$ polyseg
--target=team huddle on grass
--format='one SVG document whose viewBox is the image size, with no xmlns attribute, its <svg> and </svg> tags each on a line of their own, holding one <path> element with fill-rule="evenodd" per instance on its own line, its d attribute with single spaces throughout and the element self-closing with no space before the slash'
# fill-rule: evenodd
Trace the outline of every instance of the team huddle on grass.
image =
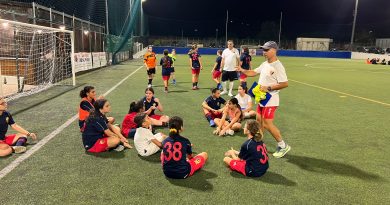
<svg viewBox="0 0 390 205">
<path fill-rule="evenodd" d="M 239 151 L 232 149 L 227 151 L 223 160 L 228 167 L 246 176 L 255 177 L 262 176 L 268 168 L 268 155 L 266 146 L 263 142 L 263 130 L 268 130 L 277 142 L 277 149 L 272 155 L 276 158 L 281 158 L 292 148 L 283 141 L 280 131 L 273 123 L 276 110 L 279 105 L 279 90 L 288 86 L 287 76 L 283 66 L 276 56 L 277 44 L 272 41 L 265 43 L 262 47 L 266 61 L 252 71 L 251 64 L 251 58 L 248 48 L 244 48 L 240 56 L 232 41 L 227 41 L 228 46 L 224 51 L 218 50 L 217 58 L 212 70 L 212 79 L 217 83 L 215 88 L 211 88 L 211 95 L 200 103 L 204 116 L 214 130 L 209 132 L 218 136 L 232 135 L 242 130 L 247 137 Z M 182 118 L 178 116 L 157 115 L 164 111 L 162 102 L 155 96 L 155 92 L 152 86 L 154 74 L 156 73 L 156 54 L 152 52 L 152 47 L 148 47 L 148 51 L 144 57 L 144 61 L 148 76 L 148 85 L 141 99 L 130 103 L 129 110 L 119 127 L 114 118 L 106 116 L 112 110 L 109 101 L 102 96 L 97 97 L 95 87 L 86 85 L 80 92 L 81 101 L 79 107 L 79 125 L 85 150 L 91 153 L 98 153 L 112 150 L 119 151 L 132 148 L 128 139 L 133 139 L 136 150 L 140 156 L 148 157 L 161 151 L 161 161 L 164 174 L 168 177 L 182 179 L 190 176 L 203 167 L 208 159 L 208 155 L 205 151 L 193 156 L 193 146 L 189 139 L 183 136 L 184 122 Z M 26 151 L 25 145 L 28 137 L 36 141 L 36 135 L 27 131 L 15 124 L 11 115 L 7 111 L 7 105 L 4 99 L 0 99 L 0 156 L 6 156 L 13 152 L 18 153 Z M 164 92 L 168 93 L 169 78 L 173 77 L 172 85 L 177 83 L 174 77 L 174 70 L 175 52 L 170 53 L 165 49 L 160 61 L 162 77 L 164 82 Z M 198 90 L 199 74 L 203 67 L 197 46 L 195 44 L 188 53 L 192 77 L 192 90 Z M 246 79 L 260 74 L 259 81 L 248 90 Z M 237 96 L 233 96 L 234 81 L 240 79 Z M 18 132 L 18 134 L 5 136 L 9 125 Z M 155 132 L 156 127 L 169 129 L 168 135 Z M 251 98 L 255 96 L 256 110 L 252 110 L 254 102 Z M 226 94 L 231 98 L 227 101 L 221 97 Z M 227 81 L 229 81 L 229 89 L 227 89 Z"/>
</svg>

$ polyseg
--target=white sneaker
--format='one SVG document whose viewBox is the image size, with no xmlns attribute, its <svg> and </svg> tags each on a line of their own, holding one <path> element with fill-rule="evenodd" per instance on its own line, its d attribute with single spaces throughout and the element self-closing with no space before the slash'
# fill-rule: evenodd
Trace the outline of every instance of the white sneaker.
<svg viewBox="0 0 390 205">
<path fill-rule="evenodd" d="M 234 135 L 234 131 L 230 129 L 226 131 L 225 134 L 225 135 L 229 135 L 233 136 Z"/>
<path fill-rule="evenodd" d="M 152 84 L 148 84 L 148 86 L 146 87 L 151 88 L 152 86 Z"/>
<path fill-rule="evenodd" d="M 24 153 L 26 151 L 26 147 L 24 146 L 14 146 L 12 147 L 14 151 L 14 153 L 19 154 L 20 153 Z"/>
<path fill-rule="evenodd" d="M 118 145 L 114 150 L 113 148 L 114 151 L 119 152 L 123 151 L 125 148 L 123 145 Z"/>
<path fill-rule="evenodd" d="M 223 91 L 219 94 L 223 95 L 227 94 L 227 91 Z"/>
<path fill-rule="evenodd" d="M 228 96 L 232 97 L 235 96 L 231 93 L 229 93 Z"/>
</svg>

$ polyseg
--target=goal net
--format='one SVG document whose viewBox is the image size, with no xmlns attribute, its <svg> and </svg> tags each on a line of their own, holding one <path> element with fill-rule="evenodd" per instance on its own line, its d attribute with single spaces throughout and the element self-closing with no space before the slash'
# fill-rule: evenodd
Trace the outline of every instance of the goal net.
<svg viewBox="0 0 390 205">
<path fill-rule="evenodd" d="M 46 27 L 6 20 L 0 19 L 0 95 L 10 100 L 42 91 L 55 85 L 68 86 L 75 86 L 75 76 L 73 64 L 73 32 L 61 29 Z"/>
</svg>

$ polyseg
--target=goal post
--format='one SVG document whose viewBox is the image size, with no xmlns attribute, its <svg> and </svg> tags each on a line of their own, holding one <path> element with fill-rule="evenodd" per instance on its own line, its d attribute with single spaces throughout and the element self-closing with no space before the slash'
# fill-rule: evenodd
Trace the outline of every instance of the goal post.
<svg viewBox="0 0 390 205">
<path fill-rule="evenodd" d="M 74 36 L 73 31 L 48 27 L 7 20 L 0 19 L 0 92 L 1 96 L 10 100 L 40 92 L 56 85 L 63 86 L 76 86 L 75 75 Z"/>
</svg>

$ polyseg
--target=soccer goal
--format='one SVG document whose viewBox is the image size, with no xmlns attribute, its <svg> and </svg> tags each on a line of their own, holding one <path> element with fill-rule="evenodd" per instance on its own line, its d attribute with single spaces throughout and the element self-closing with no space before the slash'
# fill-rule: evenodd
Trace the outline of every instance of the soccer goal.
<svg viewBox="0 0 390 205">
<path fill-rule="evenodd" d="M 56 85 L 65 86 L 75 86 L 74 57 L 74 36 L 72 31 L 47 27 L 0 19 L 0 95 L 10 100 L 42 91 Z"/>
</svg>

